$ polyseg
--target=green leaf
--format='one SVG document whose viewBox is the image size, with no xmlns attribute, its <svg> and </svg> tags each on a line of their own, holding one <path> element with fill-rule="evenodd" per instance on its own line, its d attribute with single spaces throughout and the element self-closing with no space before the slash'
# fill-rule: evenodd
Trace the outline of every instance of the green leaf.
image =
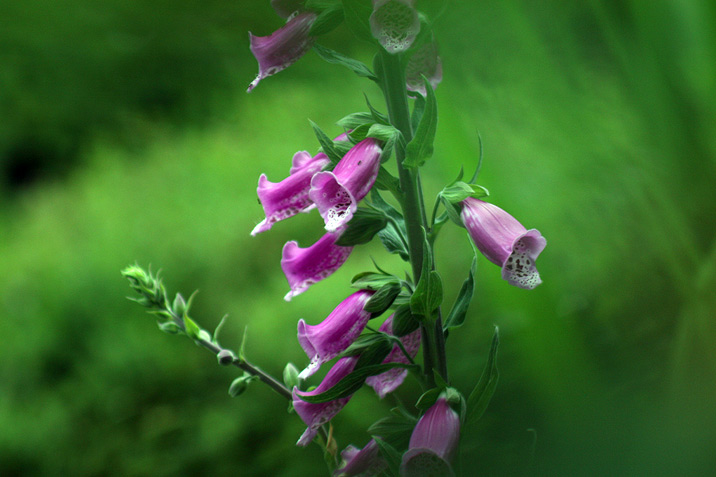
<svg viewBox="0 0 716 477">
<path fill-rule="evenodd" d="M 389 253 L 398 253 L 404 261 L 409 261 L 409 253 L 407 247 L 405 224 L 402 216 L 398 210 L 384 200 L 380 194 L 374 189 L 371 193 L 371 205 L 383 211 L 390 219 L 386 227 L 379 232 L 378 236 Z"/>
<path fill-rule="evenodd" d="M 444 388 L 440 387 L 436 387 L 429 390 L 422 394 L 419 398 L 415 405 L 416 408 L 422 411 L 429 409 L 435 403 L 442 392 Z"/>
<path fill-rule="evenodd" d="M 329 158 L 333 163 L 334 165 L 338 163 L 342 157 L 342 156 L 337 150 L 334 143 L 330 138 L 319 126 L 312 121 L 309 121 L 320 144 L 323 151 Z"/>
<path fill-rule="evenodd" d="M 372 71 L 365 64 L 319 44 L 314 44 L 313 49 L 321 58 L 329 63 L 341 65 L 347 67 L 359 76 L 364 77 L 376 82 L 379 80 Z"/>
<path fill-rule="evenodd" d="M 447 215 L 450 220 L 460 227 L 465 227 L 460 216 L 461 210 L 461 206 L 451 203 L 446 199 L 440 196 L 440 199 L 445 209 Z"/>
<path fill-rule="evenodd" d="M 355 112 L 357 113 L 352 113 L 346 116 L 337 122 L 340 127 L 351 130 L 364 125 L 369 125 L 375 123 L 372 113 L 368 112 Z"/>
<path fill-rule="evenodd" d="M 425 76 L 422 77 L 426 88 L 427 95 L 425 108 L 413 138 L 408 144 L 406 148 L 406 157 L 402 165 L 407 168 L 416 168 L 422 166 L 428 158 L 432 157 L 433 151 L 433 145 L 438 121 L 436 97 L 433 88 Z"/>
<path fill-rule="evenodd" d="M 363 244 L 370 242 L 375 235 L 387 225 L 387 218 L 383 212 L 376 209 L 358 208 L 349 222 L 346 229 L 336 242 L 336 245 L 343 246 L 351 246 Z"/>
<path fill-rule="evenodd" d="M 469 425 L 477 421 L 482 416 L 488 405 L 490 400 L 494 393 L 498 382 L 499 374 L 496 363 L 496 356 L 499 343 L 499 330 L 496 326 L 487 362 L 478 382 L 468 398 L 467 405 L 467 412 L 465 418 L 465 425 Z"/>
<path fill-rule="evenodd" d="M 400 292 L 402 287 L 400 283 L 391 282 L 385 284 L 377 290 L 364 306 L 364 310 L 369 312 L 376 316 L 386 311 L 391 305 Z"/>
<path fill-rule="evenodd" d="M 388 170 L 381 166 L 379 170 L 378 176 L 376 180 L 375 185 L 379 190 L 386 190 L 390 192 L 395 196 L 400 196 L 402 193 L 400 189 L 400 184 L 399 179 L 393 176 Z M 384 148 L 384 151 L 382 157 L 386 157 L 387 154 Z"/>
<path fill-rule="evenodd" d="M 412 314 L 409 304 L 401 305 L 395 311 L 392 324 L 392 334 L 398 337 L 404 336 L 416 330 L 419 326 L 419 322 Z"/>
<path fill-rule="evenodd" d="M 365 352 L 369 348 L 376 345 L 376 343 L 383 342 L 391 342 L 389 336 L 381 332 L 375 332 L 377 333 L 362 334 L 344 351 L 339 356 L 340 358 L 353 356 L 357 356 Z"/>
<path fill-rule="evenodd" d="M 368 272 L 362 272 L 354 277 L 351 283 L 351 287 L 356 288 L 376 291 L 385 285 L 391 283 L 401 284 L 400 279 L 392 275 L 388 275 L 380 273 Z"/>
<path fill-rule="evenodd" d="M 341 5 L 333 5 L 322 10 L 319 14 L 309 30 L 309 36 L 319 36 L 328 33 L 338 27 L 343 21 L 343 9 Z"/>
<path fill-rule="evenodd" d="M 391 141 L 395 141 L 401 135 L 400 131 L 391 125 L 386 125 L 375 123 L 370 128 L 366 136 L 380 140 L 386 142 Z"/>
<path fill-rule="evenodd" d="M 463 283 L 452 307 L 444 323 L 443 327 L 445 330 L 457 328 L 463 325 L 467 311 L 472 299 L 474 291 L 474 275 L 476 271 L 477 262 L 477 258 L 474 256 L 468 276 Z"/>
<path fill-rule="evenodd" d="M 404 412 L 395 412 L 399 410 L 394 409 L 393 414 L 377 421 L 368 428 L 368 433 L 373 436 L 378 436 L 395 448 L 403 449 L 407 447 L 413 430 L 418 420 Z"/>
<path fill-rule="evenodd" d="M 367 95 L 364 95 L 366 103 L 369 109 L 373 116 L 373 118 L 377 123 L 385 125 L 391 125 L 390 121 L 387 115 L 375 109 L 370 102 Z"/>
<path fill-rule="evenodd" d="M 183 319 L 185 327 L 185 333 L 191 338 L 195 340 L 200 340 L 200 334 L 201 328 L 189 317 L 184 315 Z"/>
<path fill-rule="evenodd" d="M 350 29 L 358 38 L 372 42 L 375 42 L 370 29 L 369 18 L 373 10 L 371 0 L 343 0 L 344 14 L 345 20 Z"/>
</svg>

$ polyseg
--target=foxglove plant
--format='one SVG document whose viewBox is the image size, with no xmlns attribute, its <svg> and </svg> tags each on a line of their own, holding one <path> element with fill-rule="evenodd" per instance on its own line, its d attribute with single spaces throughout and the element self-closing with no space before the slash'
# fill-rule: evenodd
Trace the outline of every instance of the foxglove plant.
<svg viewBox="0 0 716 477">
<path fill-rule="evenodd" d="M 276 184 L 261 173 L 256 191 L 265 216 L 251 232 L 253 236 L 269 231 L 275 223 L 316 209 L 324 224 L 323 236 L 307 248 L 290 239 L 283 248 L 280 265 L 288 282 L 287 302 L 304 293 L 311 295 L 310 287 L 334 274 L 348 260 L 353 249 L 377 237 L 388 252 L 404 259 L 407 269 L 391 273 L 379 268 L 358 274 L 350 284 L 356 290 L 340 301 L 321 323 L 313 317 L 297 320 L 298 343 L 307 356 L 303 372 L 289 362 L 280 381 L 249 362 L 241 344 L 239 353 L 223 347 L 218 340 L 218 329 L 212 334 L 200 327 L 190 315 L 191 301 L 178 294 L 171 303 L 159 276 L 134 265 L 122 271 L 140 297 L 135 299 L 157 316 L 161 331 L 186 335 L 215 354 L 220 364 L 235 366 L 243 371 L 228 388 L 231 396 L 239 396 L 253 381 L 261 381 L 286 399 L 307 428 L 297 441 L 301 447 L 315 441 L 322 449 L 330 472 L 335 475 L 452 475 L 458 471 L 460 427 L 473 425 L 484 412 L 497 383 L 496 355 L 499 335 L 495 331 L 483 373 L 467 397 L 451 385 L 445 341 L 463 325 L 473 296 L 477 251 L 502 268 L 502 276 L 510 285 L 531 290 L 542 282 L 534 262 L 547 244 L 537 229 L 528 230 L 504 210 L 484 200 L 488 191 L 477 184 L 482 156 L 471 179 L 463 182 L 463 172 L 436 195 L 431 216 L 427 214 L 421 182 L 421 168 L 432 156 L 438 116 L 435 89 L 442 80 L 442 64 L 432 26 L 437 2 L 409 0 L 271 0 L 271 5 L 287 24 L 265 37 L 250 35 L 250 48 L 259 65 L 259 74 L 248 88 L 291 65 L 311 49 L 329 63 L 342 65 L 381 87 L 387 114 L 368 104 L 368 111 L 350 113 L 336 123 L 345 130 L 333 140 L 318 125 L 312 124 L 321 150 L 314 154 L 304 151 L 295 153 L 288 177 Z M 377 421 L 369 430 L 370 440 L 361 450 L 349 444 L 340 454 L 332 421 L 362 386 L 372 387 L 380 400 L 396 392 L 410 374 L 422 389 L 419 396 L 402 396 L 395 416 Z M 451 221 L 463 228 L 476 248 L 470 271 L 449 311 L 443 315 L 443 281 L 436 267 L 434 250 L 443 226 Z M 371 43 L 376 51 L 373 68 L 318 43 L 320 37 L 345 23 L 358 37 Z M 316 387 L 309 386 L 319 368 L 332 362 L 330 369 Z"/>
</svg>

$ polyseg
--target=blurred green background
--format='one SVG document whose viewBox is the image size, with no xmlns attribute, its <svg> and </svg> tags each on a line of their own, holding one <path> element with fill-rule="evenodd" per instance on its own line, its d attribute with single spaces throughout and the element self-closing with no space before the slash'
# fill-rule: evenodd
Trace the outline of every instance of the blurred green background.
<svg viewBox="0 0 716 477">
<path fill-rule="evenodd" d="M 118 271 L 133 262 L 162 269 L 169 292 L 198 290 L 193 316 L 210 330 L 228 312 L 222 343 L 235 348 L 248 326 L 247 356 L 277 376 L 287 360 L 301 367 L 307 362 L 296 340 L 296 320 L 319 323 L 347 293 L 350 276 L 371 267 L 370 257 L 400 273 L 401 266 L 375 243 L 357 249 L 341 271 L 287 304 L 281 298 L 288 289 L 279 266 L 281 246 L 290 239 L 307 246 L 322 233 L 315 213 L 277 224 L 272 231 L 252 239 L 248 232 L 263 217 L 254 192 L 260 172 L 277 181 L 286 175 L 294 151 L 319 147 L 306 118 L 337 134 L 336 119 L 364 108 L 363 92 L 378 106 L 381 98 L 374 86 L 310 53 L 289 69 L 264 81 L 250 96 L 243 93 L 258 69 L 248 49 L 248 30 L 263 36 L 281 26 L 267 1 L 167 0 L 30 0 L 0 3 L 0 475 L 180 475 L 313 476 L 324 471 L 319 449 L 293 446 L 304 427 L 295 415 L 284 418 L 285 402 L 258 384 L 235 400 L 225 391 L 237 372 L 217 366 L 213 356 L 188 341 L 158 332 L 151 316 L 124 298 L 131 292 Z M 424 170 L 427 201 L 461 168 L 473 169 L 483 136 L 485 153 L 481 183 L 490 189 L 493 201 L 545 235 L 550 243 L 538 262 L 544 284 L 531 293 L 509 287 L 486 260 L 479 261 L 476 294 L 465 327 L 449 337 L 448 348 L 453 384 L 468 393 L 482 370 L 494 324 L 501 329 L 500 384 L 486 415 L 475 428 L 463 430 L 465 475 L 710 475 L 716 472 L 716 27 L 716 4 L 710 0 L 455 1 L 436 25 L 445 77 L 437 92 L 440 116 L 435 155 Z M 365 428 L 392 407 L 363 389 L 334 421 L 340 446 L 366 443 Z M 462 230 L 446 229 L 437 252 L 450 303 L 470 267 L 470 246 Z M 321 42 L 369 63 L 371 51 L 342 28 Z M 414 400 L 417 385 L 409 379 L 399 395 Z"/>
</svg>

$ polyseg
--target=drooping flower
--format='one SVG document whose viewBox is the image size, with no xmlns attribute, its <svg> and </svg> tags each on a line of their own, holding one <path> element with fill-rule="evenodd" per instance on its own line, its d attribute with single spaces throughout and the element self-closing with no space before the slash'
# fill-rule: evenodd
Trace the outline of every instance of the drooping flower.
<svg viewBox="0 0 716 477">
<path fill-rule="evenodd" d="M 312 245 L 306 248 L 299 247 L 296 241 L 290 241 L 285 244 L 282 252 L 281 267 L 286 277 L 291 290 L 285 295 L 284 300 L 289 301 L 297 295 L 304 292 L 312 285 L 326 278 L 335 272 L 347 259 L 354 248 L 341 246 L 335 244 L 343 230 L 339 230 L 334 233 L 327 233 Z"/>
<path fill-rule="evenodd" d="M 359 290 L 346 298 L 318 325 L 307 325 L 302 318 L 298 323 L 298 341 L 310 360 L 309 365 L 299 374 L 299 378 L 304 379 L 317 371 L 322 364 L 334 358 L 344 351 L 353 343 L 363 330 L 371 317 L 371 313 L 364 310 L 365 305 L 375 292 L 367 290 Z"/>
<path fill-rule="evenodd" d="M 307 212 L 316 207 L 308 196 L 311 179 L 314 175 L 330 163 L 330 159 L 322 152 L 313 157 L 306 151 L 299 151 L 293 156 L 292 167 L 287 178 L 277 183 L 270 182 L 265 174 L 260 175 L 257 191 L 258 196 L 265 213 L 265 219 L 252 230 L 251 235 L 255 235 L 270 229 L 274 223 L 285 219 L 302 212 Z"/>
<path fill-rule="evenodd" d="M 401 467 L 401 475 L 409 476 L 442 475 L 454 475 L 450 466 L 459 442 L 460 426 L 460 419 L 458 415 L 450 406 L 445 397 L 441 395 L 436 402 L 420 419 L 414 429 L 409 442 L 409 450 L 403 455 Z"/>
<path fill-rule="evenodd" d="M 309 12 L 304 12 L 289 18 L 286 24 L 269 36 L 259 37 L 249 33 L 251 52 L 257 60 L 259 65 L 259 73 L 249 86 L 246 92 L 251 92 L 262 79 L 275 74 L 293 64 L 311 48 L 314 38 L 308 35 L 312 25 L 317 17 L 315 13 Z"/>
<path fill-rule="evenodd" d="M 420 93 L 425 98 L 427 94 L 424 82 L 421 75 L 425 75 L 434 90 L 442 80 L 442 64 L 438 53 L 436 41 L 432 41 L 423 45 L 414 52 L 409 59 L 406 68 L 406 82 L 408 90 Z"/>
<path fill-rule="evenodd" d="M 386 51 L 393 54 L 405 51 L 412 45 L 420 30 L 420 23 L 418 14 L 414 7 L 414 0 L 373 0 L 373 11 L 369 20 L 372 36 L 376 38 Z"/>
<path fill-rule="evenodd" d="M 344 477 L 371 476 L 378 475 L 387 468 L 387 464 L 381 455 L 377 444 L 375 440 L 371 439 L 363 449 L 359 449 L 352 445 L 347 446 L 341 453 L 343 462 L 343 466 L 334 472 L 334 477 Z"/>
<path fill-rule="evenodd" d="M 461 216 L 463 222 L 476 246 L 488 260 L 502 267 L 502 278 L 512 285 L 525 289 L 532 289 L 542 283 L 535 265 L 535 261 L 546 245 L 546 240 L 536 228 L 528 230 L 513 217 L 509 214 L 495 205 L 473 198 L 463 200 Z"/>
<path fill-rule="evenodd" d="M 372 387 L 381 399 L 399 387 L 407 376 L 408 370 L 404 368 L 394 368 L 377 375 L 371 376 L 366 379 L 366 384 Z M 421 335 L 419 329 L 400 338 L 405 350 L 411 357 L 415 357 L 420 346 Z M 383 363 L 409 363 L 408 359 L 397 344 L 396 344 L 383 361 Z M 394 315 L 391 315 L 378 330 L 392 335 L 392 323 Z"/>
<path fill-rule="evenodd" d="M 307 426 L 306 430 L 298 440 L 297 445 L 302 446 L 308 445 L 316 435 L 320 427 L 331 419 L 345 406 L 352 396 L 350 396 L 322 403 L 309 403 L 301 399 L 301 396 L 313 396 L 324 392 L 336 385 L 339 381 L 352 372 L 359 357 L 347 357 L 337 361 L 326 375 L 321 383 L 314 390 L 306 392 L 299 391 L 296 387 L 293 390 L 293 406 L 296 412 L 301 418 Z"/>
<path fill-rule="evenodd" d="M 377 140 L 371 138 L 367 138 L 352 147 L 338 163 L 332 171 L 318 172 L 312 177 L 309 197 L 316 205 L 320 214 L 324 220 L 326 230 L 330 232 L 338 229 L 347 223 L 352 217 L 357 208 L 357 203 L 365 197 L 375 182 L 379 171 L 382 150 Z"/>
</svg>

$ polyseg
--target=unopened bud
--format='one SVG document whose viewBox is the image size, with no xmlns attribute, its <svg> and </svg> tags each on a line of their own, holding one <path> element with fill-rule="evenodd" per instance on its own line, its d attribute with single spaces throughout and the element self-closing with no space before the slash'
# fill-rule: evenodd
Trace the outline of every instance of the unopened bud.
<svg viewBox="0 0 716 477">
<path fill-rule="evenodd" d="M 291 363 L 287 363 L 283 371 L 283 379 L 285 386 L 289 389 L 293 389 L 293 387 L 298 386 L 299 380 L 299 372 L 297 368 Z"/>
<path fill-rule="evenodd" d="M 236 397 L 243 393 L 247 389 L 249 384 L 251 380 L 251 376 L 246 374 L 242 376 L 235 379 L 231 384 L 228 392 L 231 397 Z"/>
<path fill-rule="evenodd" d="M 236 358 L 235 354 L 230 350 L 226 349 L 222 349 L 217 355 L 218 362 L 222 365 L 227 366 L 233 363 Z"/>
<path fill-rule="evenodd" d="M 160 330 L 166 333 L 171 334 L 177 334 L 180 330 L 179 326 L 174 322 L 172 321 L 167 321 L 169 322 L 164 322 L 158 323 L 158 326 Z"/>
</svg>

